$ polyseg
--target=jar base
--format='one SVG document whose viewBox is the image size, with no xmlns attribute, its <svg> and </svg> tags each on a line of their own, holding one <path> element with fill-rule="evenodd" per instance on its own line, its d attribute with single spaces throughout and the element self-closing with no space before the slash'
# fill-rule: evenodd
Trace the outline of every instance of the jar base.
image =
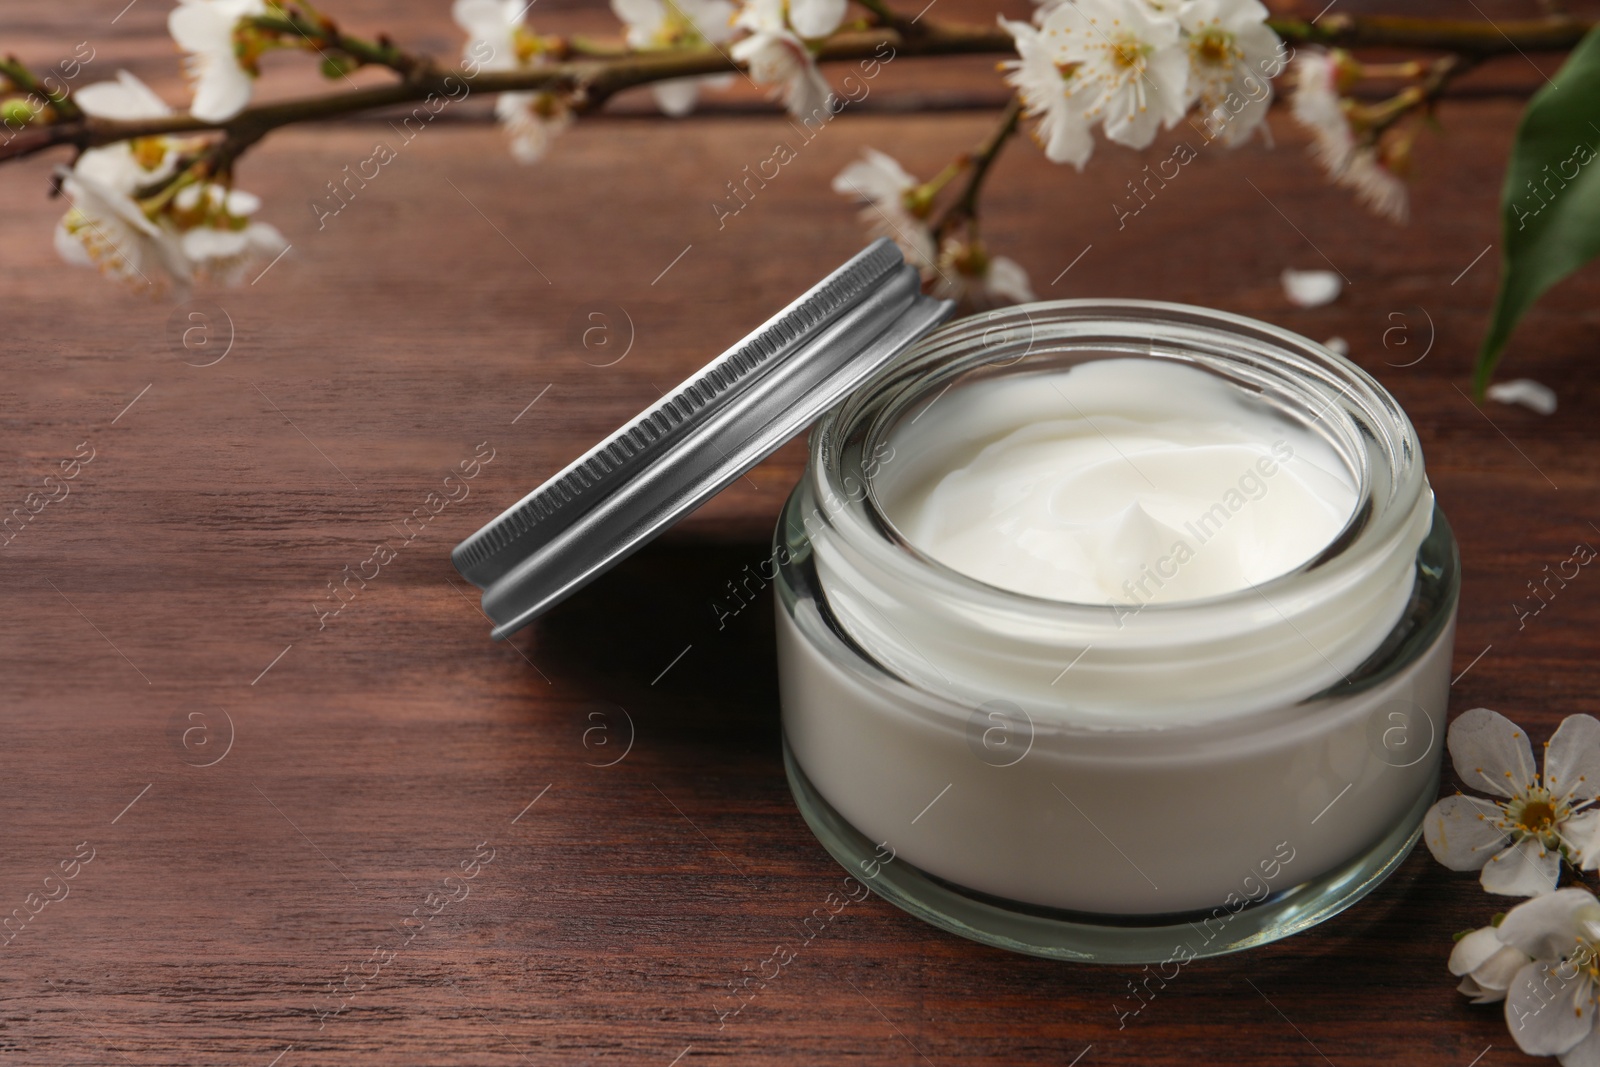
<svg viewBox="0 0 1600 1067">
<path fill-rule="evenodd" d="M 885 864 L 878 846 L 858 831 L 819 794 L 795 759 L 785 736 L 783 745 L 786 776 L 800 813 L 817 839 L 832 857 L 879 896 L 912 915 L 949 932 L 991 946 L 1043 958 L 1109 964 L 1166 963 L 1228 954 L 1289 937 L 1337 915 L 1373 890 L 1399 866 L 1420 839 L 1423 819 L 1437 796 L 1437 779 L 1430 784 L 1395 827 L 1373 846 L 1343 866 L 1233 912 L 1224 907 L 1188 916 L 1106 916 L 1102 923 L 1087 915 L 1063 918 L 1029 906 L 973 893 L 926 873 L 898 858 Z M 874 866 L 879 872 L 871 878 L 863 873 Z"/>
</svg>

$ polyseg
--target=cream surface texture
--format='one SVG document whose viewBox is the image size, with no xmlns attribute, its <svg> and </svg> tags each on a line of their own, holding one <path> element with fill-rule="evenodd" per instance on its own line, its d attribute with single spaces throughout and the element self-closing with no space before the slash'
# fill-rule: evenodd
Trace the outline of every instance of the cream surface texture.
<svg viewBox="0 0 1600 1067">
<path fill-rule="evenodd" d="M 911 544 L 953 570 L 1016 593 L 1073 603 L 1138 605 L 1209 597 L 1261 584 L 1310 560 L 1334 539 L 1352 513 L 1356 492 L 1343 465 L 1320 438 L 1211 374 L 1184 364 L 1146 359 L 1110 359 L 1055 373 L 993 379 L 941 397 L 935 412 L 943 446 L 924 440 L 896 442 L 896 453 L 922 449 L 939 454 L 940 464 L 884 502 L 890 518 Z"/>
</svg>

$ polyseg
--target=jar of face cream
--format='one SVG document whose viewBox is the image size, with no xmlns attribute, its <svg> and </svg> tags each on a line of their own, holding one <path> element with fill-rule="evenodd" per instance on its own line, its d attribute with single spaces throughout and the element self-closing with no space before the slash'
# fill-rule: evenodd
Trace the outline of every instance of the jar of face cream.
<svg viewBox="0 0 1600 1067">
<path fill-rule="evenodd" d="M 802 813 L 832 855 L 900 907 L 964 936 L 1036 955 L 1113 962 L 1156 962 L 1216 954 L 1283 937 L 1340 911 L 1375 886 L 1410 851 L 1437 790 L 1459 574 L 1453 537 L 1429 490 L 1414 430 L 1393 399 L 1363 371 L 1305 339 L 1255 321 L 1196 308 L 1140 302 L 1070 301 L 1018 307 L 946 326 L 824 418 L 813 432 L 809 466 L 785 508 L 776 538 L 779 664 L 788 775 Z"/>
<path fill-rule="evenodd" d="M 1454 539 L 1427 483 L 1414 430 L 1394 400 L 1361 369 L 1300 336 L 1248 319 L 1193 307 L 1132 301 L 1072 301 L 1019 306 L 932 330 L 952 309 L 919 293 L 919 277 L 888 241 L 878 241 L 456 548 L 455 566 L 479 587 L 497 639 L 513 633 L 653 537 L 814 421 L 808 467 L 781 514 L 772 556 L 785 765 L 800 811 L 827 851 L 885 899 L 954 933 L 1023 953 L 1093 962 L 1177 962 L 1275 940 L 1330 917 L 1375 887 L 1410 852 L 1438 786 L 1459 575 Z"/>
</svg>

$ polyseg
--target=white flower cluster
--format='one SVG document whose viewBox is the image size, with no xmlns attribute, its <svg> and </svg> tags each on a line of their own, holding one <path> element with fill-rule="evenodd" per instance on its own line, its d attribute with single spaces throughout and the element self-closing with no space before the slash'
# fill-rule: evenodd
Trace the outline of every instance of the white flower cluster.
<svg viewBox="0 0 1600 1067">
<path fill-rule="evenodd" d="M 1600 1062 L 1600 1030 L 1593 1025 L 1600 1008 L 1600 903 L 1587 888 L 1557 889 L 1563 862 L 1578 872 L 1600 868 L 1600 810 L 1593 809 L 1600 794 L 1600 721 L 1588 715 L 1567 716 L 1546 744 L 1541 775 L 1526 734 L 1508 719 L 1485 707 L 1464 712 L 1450 726 L 1447 745 L 1459 779 L 1493 796 L 1493 800 L 1459 793 L 1436 803 L 1424 819 L 1424 839 L 1436 859 L 1453 870 L 1479 870 L 1482 886 L 1491 893 L 1531 897 L 1493 924 L 1460 936 L 1449 960 L 1449 971 L 1462 978 L 1459 989 L 1476 1003 L 1504 1002 L 1508 1029 L 1520 1048 L 1531 1055 L 1556 1056 L 1564 1067 L 1593 1067 Z"/>
<path fill-rule="evenodd" d="M 1171 128 L 1197 104 L 1209 130 L 1208 137 L 1232 146 L 1246 141 L 1265 118 L 1272 95 L 1270 80 L 1284 69 L 1284 45 L 1266 24 L 1268 10 L 1257 0 L 1071 0 L 1039 7 L 1032 22 L 999 20 L 1016 42 L 1019 59 L 1006 62 L 1007 81 L 1017 89 L 1028 115 L 1038 120 L 1034 134 L 1050 160 L 1083 168 L 1094 148 L 1092 130 L 1097 124 L 1108 139 L 1137 149 L 1149 145 L 1161 127 Z"/>
<path fill-rule="evenodd" d="M 1459 793 L 1435 803 L 1424 821 L 1424 838 L 1436 859 L 1454 871 L 1480 870 L 1482 887 L 1493 894 L 1528 896 L 1555 890 L 1563 859 L 1579 870 L 1600 868 L 1600 811 L 1592 808 L 1600 792 L 1600 720 L 1583 714 L 1567 717 L 1546 745 L 1543 776 L 1538 772 L 1526 734 L 1508 719 L 1486 708 L 1476 708 L 1462 714 L 1451 724 L 1447 744 L 1460 780 L 1494 796 L 1491 800 Z"/>
<path fill-rule="evenodd" d="M 833 181 L 833 191 L 864 204 L 861 217 L 874 235 L 886 236 L 898 243 L 910 263 L 917 266 L 937 297 L 954 300 L 968 310 L 984 310 L 1006 304 L 1036 301 L 1025 270 L 1009 257 L 991 256 L 979 241 L 946 238 L 940 246 L 930 224 L 932 198 L 928 191 L 892 157 L 869 147 L 861 160 L 848 165 Z"/>
<path fill-rule="evenodd" d="M 174 178 L 191 141 L 157 135 L 85 151 L 62 179 L 62 188 L 74 205 L 57 226 L 56 247 L 68 262 L 95 267 L 111 275 L 161 291 L 170 284 L 182 289 L 199 277 L 236 285 L 254 265 L 276 257 L 287 245 L 275 227 L 250 219 L 259 206 L 257 197 L 213 181 L 178 177 L 158 193 L 145 198 L 141 191 Z M 76 93 L 77 104 L 92 117 L 123 120 L 164 117 L 171 111 L 155 93 L 128 72 L 121 72 L 117 81 L 92 84 Z"/>
<path fill-rule="evenodd" d="M 1337 184 L 1352 190 L 1358 200 L 1379 215 L 1403 223 L 1408 215 L 1408 196 L 1405 181 L 1396 173 L 1393 155 L 1376 144 L 1362 144 L 1355 135 L 1341 95 L 1341 83 L 1348 73 L 1341 54 L 1318 51 L 1296 57 L 1291 105 L 1295 120 L 1312 133 L 1312 152 Z"/>
<path fill-rule="evenodd" d="M 846 0 L 745 0 L 733 24 L 750 32 L 732 47 L 731 58 L 747 63 L 751 79 L 758 84 L 775 86 L 790 113 L 807 119 L 825 108 L 832 91 L 817 68 L 807 40 L 825 38 L 840 26 L 846 10 Z"/>
<path fill-rule="evenodd" d="M 540 42 L 524 27 L 523 18 L 530 5 L 519 0 L 456 0 L 451 11 L 456 22 L 469 36 L 463 50 L 463 61 L 485 71 L 512 71 L 539 66 L 548 61 Z M 510 139 L 511 153 L 519 162 L 532 163 L 543 156 L 553 138 L 570 126 L 574 118 L 568 99 L 563 95 L 548 91 L 502 92 L 496 101 L 495 114 Z"/>
<path fill-rule="evenodd" d="M 251 98 L 256 71 L 254 59 L 242 54 L 235 37 L 235 30 L 241 19 L 268 14 L 264 0 L 183 0 L 168 16 L 168 29 L 175 42 L 186 54 L 186 68 L 194 86 L 194 97 L 190 111 L 194 117 L 207 121 L 223 121 L 234 116 L 246 106 Z"/>
<path fill-rule="evenodd" d="M 1403 223 L 1409 211 L 1405 183 L 1395 171 L 1394 161 L 1375 144 L 1359 144 L 1339 94 L 1341 62 L 1334 53 L 1311 53 L 1294 60 L 1294 95 L 1291 101 L 1295 120 L 1312 133 L 1312 153 L 1328 172 L 1334 183 L 1353 191 L 1358 201 L 1386 219 Z"/>
</svg>

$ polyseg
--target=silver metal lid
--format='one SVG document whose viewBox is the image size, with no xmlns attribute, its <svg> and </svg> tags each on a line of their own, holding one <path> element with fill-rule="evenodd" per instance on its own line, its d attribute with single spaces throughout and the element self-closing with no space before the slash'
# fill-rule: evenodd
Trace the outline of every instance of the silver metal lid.
<svg viewBox="0 0 1600 1067">
<path fill-rule="evenodd" d="M 880 238 L 716 359 L 456 547 L 451 555 L 458 572 L 484 590 L 482 608 L 495 624 L 492 637 L 503 639 L 610 568 L 764 459 L 949 315 L 954 304 L 922 295 L 918 275 L 891 241 Z"/>
</svg>

